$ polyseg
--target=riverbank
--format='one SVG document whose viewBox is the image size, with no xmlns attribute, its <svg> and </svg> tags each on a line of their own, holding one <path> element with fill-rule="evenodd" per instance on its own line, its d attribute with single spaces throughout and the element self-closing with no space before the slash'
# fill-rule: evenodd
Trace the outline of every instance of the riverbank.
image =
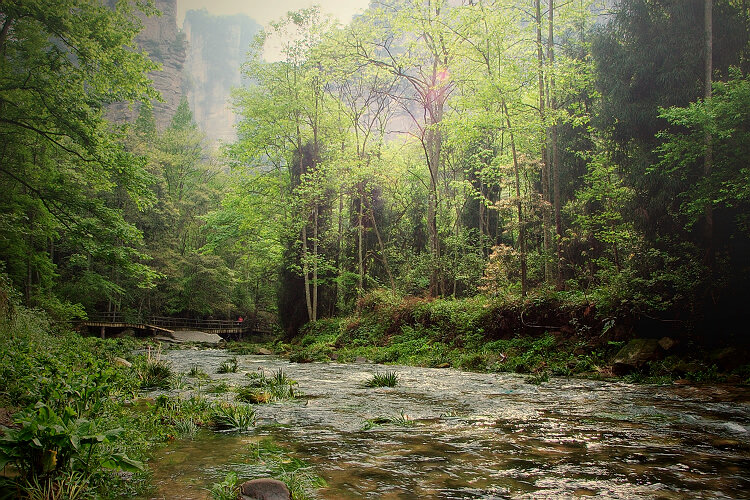
<svg viewBox="0 0 750 500">
<path fill-rule="evenodd" d="M 296 362 L 351 362 L 368 360 L 375 363 L 450 368 L 481 372 L 511 372 L 525 374 L 542 382 L 551 376 L 576 376 L 598 379 L 624 379 L 628 381 L 650 383 L 689 382 L 713 382 L 750 383 L 750 368 L 747 345 L 728 342 L 727 337 L 716 335 L 707 338 L 692 331 L 686 322 L 661 319 L 655 315 L 634 313 L 626 309 L 600 308 L 590 301 L 561 300 L 559 296 L 537 297 L 533 299 L 495 300 L 481 297 L 459 300 L 445 299 L 401 298 L 382 292 L 370 294 L 360 301 L 359 312 L 348 317 L 324 319 L 306 325 L 299 334 L 285 342 L 280 341 L 265 347 Z M 230 343 L 228 348 L 239 353 L 255 353 L 258 347 L 241 343 Z"/>
<path fill-rule="evenodd" d="M 579 330 L 557 326 L 537 333 L 532 322 L 557 321 L 560 316 L 541 316 L 547 308 L 538 302 L 529 309 L 516 310 L 526 329 L 518 336 L 493 324 L 500 318 L 513 325 L 512 313 L 481 302 L 409 299 L 401 302 L 364 304 L 357 317 L 324 320 L 310 325 L 293 341 L 264 344 L 230 343 L 217 350 L 191 344 L 167 346 L 151 340 L 86 338 L 50 323 L 42 312 L 20 308 L 0 321 L 0 374 L 7 383 L 0 397 L 1 435 L 0 457 L 13 474 L 0 478 L 0 486 L 23 496 L 55 488 L 73 492 L 69 498 L 151 497 L 154 488 L 167 495 L 180 485 L 171 481 L 175 469 L 195 471 L 195 498 L 205 498 L 210 488 L 213 498 L 230 498 L 237 481 L 229 474 L 239 469 L 244 479 L 264 475 L 284 479 L 297 499 L 317 498 L 315 490 L 328 482 L 329 491 L 358 498 L 382 487 L 383 463 L 371 450 L 398 437 L 398 449 L 411 449 L 409 457 L 424 451 L 414 433 L 433 443 L 450 442 L 437 459 L 454 456 L 461 465 L 475 454 L 463 444 L 475 442 L 476 425 L 485 426 L 488 450 L 509 445 L 493 436 L 510 426 L 568 425 L 578 437 L 579 423 L 537 419 L 542 395 L 553 413 L 568 392 L 587 401 L 575 411 L 585 410 L 591 390 L 618 400 L 602 410 L 606 416 L 571 413 L 607 427 L 615 414 L 617 424 L 641 430 L 648 407 L 641 402 L 653 389 L 616 382 L 611 359 L 626 341 L 611 340 L 619 329 L 583 307 L 564 309 Z M 746 452 L 735 435 L 748 432 L 746 414 L 735 415 L 734 400 L 747 401 L 746 388 L 705 384 L 698 387 L 659 387 L 663 394 L 652 404 L 666 406 L 649 425 L 651 435 L 641 441 L 648 444 L 664 432 L 660 424 L 671 419 L 672 400 L 695 400 L 695 405 L 675 419 L 664 438 L 665 454 L 672 454 L 671 441 L 684 433 L 703 433 L 719 455 L 730 445 L 737 468 L 746 462 Z M 478 498 L 498 487 L 518 494 L 545 491 L 545 484 L 521 485 L 514 479 L 498 483 L 492 474 L 480 475 L 480 490 L 466 489 L 476 471 L 454 470 L 457 475 L 467 474 L 466 483 L 445 485 L 438 474 L 422 484 L 400 467 L 388 469 L 388 487 L 401 491 L 438 491 L 445 486 Z M 672 382 L 673 378 L 651 374 L 655 367 L 689 361 L 671 354 L 624 377 L 624 381 Z M 733 381 L 745 367 L 729 375 L 714 368 L 684 374 L 694 382 Z M 195 454 L 204 449 L 207 457 L 229 458 L 210 471 L 177 459 Z M 359 450 L 340 474 L 318 476 L 338 455 Z M 391 373 L 398 382 L 396 389 L 368 387 L 369 377 Z M 696 427 L 691 419 L 708 395 L 718 406 Z M 537 453 L 544 434 L 523 435 L 525 453 Z M 506 398 L 528 406 L 528 413 L 505 415 Z M 673 463 L 676 478 L 668 489 L 693 487 Z M 350 469 L 366 462 L 356 483 L 349 483 Z M 738 485 L 732 479 L 711 491 L 726 492 Z M 627 417 L 613 413 L 625 403 L 634 409 Z M 592 379 L 611 379 L 617 383 L 569 379 L 571 375 Z M 611 477 L 619 477 L 625 465 L 614 464 Z M 596 484 L 592 491 L 610 491 L 608 482 Z M 494 463 L 494 451 L 478 464 Z M 623 495 L 644 493 L 626 486 Z M 630 430 L 621 437 L 629 450 Z M 593 330 L 597 323 L 608 327 L 606 332 Z M 331 449 L 331 435 L 342 446 Z M 388 446 L 377 453 L 392 453 Z"/>
</svg>

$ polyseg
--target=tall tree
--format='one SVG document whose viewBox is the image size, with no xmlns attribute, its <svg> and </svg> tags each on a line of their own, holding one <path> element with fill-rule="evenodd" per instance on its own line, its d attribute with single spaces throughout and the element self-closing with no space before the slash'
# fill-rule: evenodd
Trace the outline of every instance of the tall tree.
<svg viewBox="0 0 750 500">
<path fill-rule="evenodd" d="M 299 210 L 281 209 L 292 229 L 286 236 L 290 261 L 285 264 L 301 278 L 307 321 L 317 320 L 321 273 L 325 258 L 321 244 L 325 191 L 322 185 L 326 176 L 317 171 L 322 164 L 327 144 L 324 107 L 325 95 L 322 69 L 313 49 L 319 42 L 323 33 L 330 29 L 331 23 L 320 15 L 319 9 L 312 8 L 290 13 L 261 34 L 244 69 L 245 74 L 254 84 L 235 92 L 235 102 L 242 119 L 239 125 L 239 141 L 232 149 L 234 155 L 245 167 L 283 177 L 281 200 Z M 282 42 L 282 61 L 266 62 L 261 57 L 265 42 L 272 39 Z M 290 306 L 295 302 L 295 279 L 290 274 L 288 286 L 283 285 L 280 301 Z"/>
<path fill-rule="evenodd" d="M 136 199 L 144 193 L 144 163 L 125 152 L 103 118 L 103 111 L 108 104 L 118 101 L 147 101 L 157 97 L 146 74 L 157 67 L 135 46 L 134 37 L 141 25 L 130 2 L 118 2 L 113 10 L 98 1 L 50 0 L 12 0 L 0 3 L 0 135 L 0 172 L 7 195 L 2 215 L 9 236 L 0 255 L 18 286 L 26 291 L 26 299 L 52 300 L 56 266 L 82 267 L 91 278 L 88 286 L 97 288 L 88 295 L 105 300 L 123 292 L 111 272 L 98 273 L 94 264 L 109 258 L 107 267 L 120 266 L 124 275 L 139 275 L 143 284 L 153 278 L 139 261 L 139 232 L 124 220 L 118 207 L 108 206 L 106 195 L 117 182 L 127 196 Z M 153 14 L 155 10 L 147 4 L 138 4 L 143 13 Z"/>
<path fill-rule="evenodd" d="M 704 0 L 704 37 L 705 41 L 704 58 L 704 97 L 705 101 L 711 100 L 712 90 L 713 54 L 713 0 Z M 710 269 L 713 270 L 715 257 L 714 254 L 713 235 L 714 231 L 713 213 L 711 204 L 707 204 L 706 207 L 705 219 L 706 259 Z M 705 133 L 704 175 L 710 178 L 712 170 L 712 135 L 709 127 Z"/>
<path fill-rule="evenodd" d="M 364 63 L 385 69 L 401 80 L 403 92 L 393 95 L 416 129 L 415 137 L 420 141 L 429 173 L 427 220 L 430 254 L 430 281 L 429 292 L 433 297 L 444 291 L 439 268 L 441 244 L 438 231 L 439 177 L 443 161 L 443 134 L 441 128 L 446 102 L 454 85 L 450 72 L 453 56 L 453 35 L 448 28 L 448 3 L 444 0 L 406 0 L 387 4 L 356 20 L 349 32 L 349 47 Z"/>
<path fill-rule="evenodd" d="M 555 72 L 555 44 L 554 25 L 555 4 L 554 0 L 548 0 L 548 28 L 547 51 L 549 98 L 549 112 L 551 116 L 551 122 L 549 128 L 549 142 L 550 146 L 549 157 L 550 168 L 552 176 L 552 202 L 554 211 L 555 227 L 556 267 L 555 265 L 556 287 L 560 290 L 564 288 L 563 280 L 562 241 L 563 234 L 562 230 L 560 184 L 560 164 L 558 146 L 558 128 L 556 112 L 558 104 L 557 100 Z"/>
</svg>

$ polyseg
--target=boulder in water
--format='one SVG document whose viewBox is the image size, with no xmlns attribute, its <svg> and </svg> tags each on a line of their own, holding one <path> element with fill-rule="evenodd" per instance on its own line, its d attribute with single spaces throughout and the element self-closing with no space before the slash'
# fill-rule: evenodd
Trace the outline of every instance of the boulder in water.
<svg viewBox="0 0 750 500">
<path fill-rule="evenodd" d="M 290 492 L 286 485 L 281 481 L 269 478 L 262 478 L 243 482 L 240 487 L 240 500 L 290 500 L 291 496 Z"/>
<path fill-rule="evenodd" d="M 615 355 L 612 361 L 612 370 L 615 375 L 624 375 L 633 371 L 640 369 L 649 362 L 656 361 L 663 357 L 663 350 L 656 339 L 649 339 L 637 338 L 630 341 Z"/>
</svg>

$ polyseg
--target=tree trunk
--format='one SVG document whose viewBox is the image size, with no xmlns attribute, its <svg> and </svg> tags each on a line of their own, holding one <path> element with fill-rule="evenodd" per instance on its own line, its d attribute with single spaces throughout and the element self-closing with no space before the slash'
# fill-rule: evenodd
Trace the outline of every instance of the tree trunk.
<svg viewBox="0 0 750 500">
<path fill-rule="evenodd" d="M 556 286 L 558 290 L 564 289 L 563 276 L 562 245 L 561 247 L 562 235 L 561 208 L 559 170 L 560 169 L 558 153 L 558 133 L 557 126 L 555 122 L 555 111 L 557 106 L 555 89 L 554 60 L 554 0 L 549 0 L 548 6 L 549 10 L 548 15 L 549 22 L 548 31 L 548 68 L 550 112 L 553 121 L 550 126 L 550 132 L 551 154 L 550 153 L 552 175 L 553 191 L 553 201 L 555 220 L 555 225 L 556 239 L 555 237 L 557 259 L 556 272 Z"/>
<path fill-rule="evenodd" d="M 515 181 L 516 185 L 517 211 L 519 227 L 519 234 L 518 238 L 521 257 L 521 274 L 522 296 L 526 297 L 527 291 L 527 272 L 526 251 L 525 222 L 523 216 L 520 187 L 520 180 L 519 167 L 515 143 L 507 106 L 503 98 L 502 104 L 510 137 L 512 155 L 513 159 Z"/>
<path fill-rule="evenodd" d="M 712 51 L 713 47 L 712 40 L 712 0 L 704 0 L 705 34 L 705 65 L 704 98 L 707 103 L 712 95 L 712 74 L 713 70 Z M 713 273 L 715 265 L 715 253 L 713 237 L 714 229 L 712 206 L 710 198 L 705 209 L 705 224 L 706 256 L 707 264 Z M 712 136 L 710 130 L 707 129 L 705 133 L 704 176 L 710 178 L 712 171 Z"/>
<path fill-rule="evenodd" d="M 542 134 L 540 157 L 541 159 L 541 175 L 543 206 L 542 205 L 543 222 L 544 262 L 544 272 L 546 281 L 550 283 L 552 274 L 549 259 L 549 254 L 551 251 L 551 240 L 550 236 L 551 222 L 551 217 L 549 207 L 549 170 L 545 128 L 546 119 L 545 104 L 544 67 L 544 63 L 542 37 L 542 18 L 541 13 L 540 0 L 535 0 L 538 71 L 539 103 L 539 110 Z"/>
<path fill-rule="evenodd" d="M 319 219 L 318 214 L 319 208 L 316 202 L 313 212 L 313 259 L 312 298 L 312 314 L 311 321 L 317 321 L 318 297 L 318 237 L 319 227 L 318 229 Z"/>
<path fill-rule="evenodd" d="M 425 144 L 427 151 L 427 156 L 430 179 L 428 199 L 428 230 L 430 250 L 430 280 L 429 293 L 432 298 L 439 294 L 439 245 L 437 225 L 437 183 L 440 155 L 440 132 L 431 127 L 439 124 L 439 120 L 436 121 L 432 120 L 426 133 Z"/>
<path fill-rule="evenodd" d="M 364 215 L 363 210 L 364 196 L 362 184 L 359 182 L 359 196 L 358 219 L 358 271 L 359 275 L 358 282 L 358 294 L 360 297 L 363 293 L 364 281 L 364 270 L 363 247 L 363 235 L 364 231 L 363 224 L 363 219 Z"/>
<path fill-rule="evenodd" d="M 376 235 L 381 252 L 383 260 L 384 266 L 388 275 L 391 288 L 391 291 L 395 294 L 396 290 L 395 283 L 390 267 L 388 258 L 382 237 L 377 224 L 372 206 L 372 204 L 368 204 L 368 211 L 371 221 L 373 225 L 373 229 Z"/>
<path fill-rule="evenodd" d="M 337 309 L 336 313 L 341 313 L 343 310 L 343 301 L 342 278 L 344 270 L 343 258 L 344 250 L 343 223 L 343 190 L 340 190 L 339 195 L 338 220 L 338 229 L 337 242 L 338 246 L 337 253 L 337 266 L 339 279 L 336 280 L 336 299 L 335 303 Z"/>
</svg>

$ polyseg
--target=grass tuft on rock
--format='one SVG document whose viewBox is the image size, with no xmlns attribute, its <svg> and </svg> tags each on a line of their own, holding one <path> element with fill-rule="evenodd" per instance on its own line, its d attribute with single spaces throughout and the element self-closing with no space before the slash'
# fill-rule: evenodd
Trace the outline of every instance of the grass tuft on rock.
<svg viewBox="0 0 750 500">
<path fill-rule="evenodd" d="M 385 371 L 387 372 L 373 374 L 370 379 L 364 382 L 365 387 L 375 388 L 376 387 L 397 387 L 399 380 L 398 374 L 394 371 Z"/>
</svg>

